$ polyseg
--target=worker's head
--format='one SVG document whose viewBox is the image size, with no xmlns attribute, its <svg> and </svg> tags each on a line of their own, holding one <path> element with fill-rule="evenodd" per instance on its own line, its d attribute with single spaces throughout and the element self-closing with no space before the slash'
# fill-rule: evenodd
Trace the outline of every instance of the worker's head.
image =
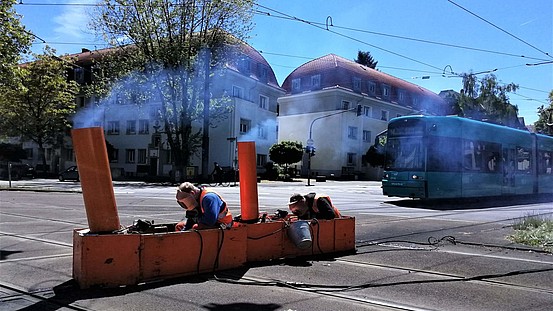
<svg viewBox="0 0 553 311">
<path fill-rule="evenodd" d="M 305 199 L 303 195 L 296 193 L 290 197 L 289 208 L 292 213 L 297 216 L 302 216 L 307 213 L 308 209 L 308 207 Z"/>
<path fill-rule="evenodd" d="M 193 210 L 199 206 L 198 199 L 198 195 L 200 190 L 191 183 L 188 182 L 181 183 L 177 189 L 177 193 L 176 196 L 177 202 L 180 206 L 188 211 Z"/>
</svg>

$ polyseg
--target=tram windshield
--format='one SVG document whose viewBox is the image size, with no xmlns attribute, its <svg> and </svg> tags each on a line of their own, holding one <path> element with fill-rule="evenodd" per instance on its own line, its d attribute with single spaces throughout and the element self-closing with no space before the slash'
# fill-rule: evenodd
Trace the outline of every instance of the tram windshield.
<svg viewBox="0 0 553 311">
<path fill-rule="evenodd" d="M 387 141 L 386 146 L 386 161 L 385 170 L 422 170 L 424 167 L 424 159 L 423 136 L 425 124 L 424 121 L 416 119 L 406 119 L 399 122 L 393 122 L 389 124 Z"/>
<path fill-rule="evenodd" d="M 412 136 L 408 137 L 404 137 L 392 138 L 388 137 L 387 145 L 386 162 L 386 170 L 422 170 L 424 166 L 424 154 L 423 150 L 422 137 L 415 137 Z"/>
</svg>

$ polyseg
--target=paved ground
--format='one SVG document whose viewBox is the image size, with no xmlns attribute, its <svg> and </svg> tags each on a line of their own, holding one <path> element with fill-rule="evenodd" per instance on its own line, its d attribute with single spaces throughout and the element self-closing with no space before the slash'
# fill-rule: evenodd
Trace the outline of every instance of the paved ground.
<svg viewBox="0 0 553 311">
<path fill-rule="evenodd" d="M 72 229 L 88 226 L 79 183 L 62 183 L 52 180 L 33 180 L 14 183 L 12 191 L 0 191 L 0 310 L 319 310 L 553 310 L 553 258 L 550 254 L 510 242 L 505 237 L 511 233 L 513 219 L 534 212 L 551 213 L 551 202 L 524 200 L 513 202 L 478 202 L 463 206 L 443 206 L 422 208 L 407 201 L 389 199 L 380 195 L 378 182 L 321 183 L 306 189 L 304 180 L 294 184 L 264 183 L 259 185 L 260 208 L 271 212 L 283 206 L 290 192 L 324 191 L 335 198 L 343 213 L 356 217 L 356 253 L 347 255 L 290 259 L 248 264 L 241 268 L 215 273 L 110 289 L 96 288 L 84 290 L 78 288 L 72 278 Z M 135 218 L 154 219 L 158 222 L 173 221 L 183 214 L 174 208 L 173 185 L 114 182 L 121 223 L 130 224 Z M 217 188 L 233 207 L 239 206 L 239 187 Z M 0 181 L 0 189 L 7 189 L 7 181 Z"/>
</svg>

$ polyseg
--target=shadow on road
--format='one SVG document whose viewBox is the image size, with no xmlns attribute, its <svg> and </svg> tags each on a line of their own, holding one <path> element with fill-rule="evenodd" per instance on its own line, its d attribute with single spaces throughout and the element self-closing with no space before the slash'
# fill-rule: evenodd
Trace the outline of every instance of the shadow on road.
<svg viewBox="0 0 553 311">
<path fill-rule="evenodd" d="M 409 199 L 390 201 L 383 202 L 385 203 L 403 207 L 436 210 L 448 210 L 471 209 L 480 209 L 502 207 L 513 205 L 517 205 L 536 204 L 553 202 L 553 195 L 549 194 L 544 195 L 530 196 L 510 196 L 492 197 L 470 198 L 444 199 L 425 200 L 415 199 Z"/>
</svg>

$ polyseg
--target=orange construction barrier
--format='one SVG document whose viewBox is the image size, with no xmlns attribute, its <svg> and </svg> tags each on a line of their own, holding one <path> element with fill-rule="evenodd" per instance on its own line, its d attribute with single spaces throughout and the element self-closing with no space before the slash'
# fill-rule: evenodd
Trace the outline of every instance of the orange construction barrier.
<svg viewBox="0 0 553 311">
<path fill-rule="evenodd" d="M 104 136 L 102 127 L 93 127 L 72 130 L 72 136 L 84 201 L 89 227 L 91 233 L 112 232 L 120 229 L 120 225 L 112 183 L 112 179 Z"/>
<path fill-rule="evenodd" d="M 257 183 L 256 158 L 255 142 L 251 141 L 252 142 L 238 142 L 238 155 L 240 190 L 241 218 L 242 217 L 242 222 L 257 221 L 259 214 Z"/>
</svg>

